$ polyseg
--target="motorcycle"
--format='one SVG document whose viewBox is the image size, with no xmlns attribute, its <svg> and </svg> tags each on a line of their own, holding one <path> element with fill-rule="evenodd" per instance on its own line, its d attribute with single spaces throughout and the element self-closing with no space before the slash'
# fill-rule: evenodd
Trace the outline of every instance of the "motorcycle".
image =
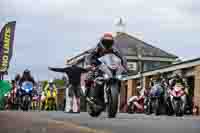
<svg viewBox="0 0 200 133">
<path fill-rule="evenodd" d="M 185 101 L 186 95 L 183 89 L 184 89 L 183 86 L 178 84 L 179 85 L 175 85 L 172 91 L 170 91 L 171 102 L 172 104 L 173 110 L 177 117 L 178 116 L 182 116 L 184 113 L 185 105 Z"/>
<path fill-rule="evenodd" d="M 36 95 L 33 95 L 32 100 L 32 108 L 33 110 L 37 110 L 39 107 L 39 100 L 40 100 L 38 95 L 34 94 Z"/>
<path fill-rule="evenodd" d="M 46 110 L 52 110 L 50 111 L 55 110 L 57 109 L 56 105 L 57 107 L 56 102 L 56 100 L 57 94 L 53 87 L 49 87 L 51 88 L 47 91 L 46 104 Z"/>
<path fill-rule="evenodd" d="M 160 115 L 161 111 L 161 107 L 163 103 L 163 89 L 160 84 L 155 84 L 152 88 L 150 92 L 150 94 L 147 100 L 145 106 L 146 104 L 145 111 L 146 109 L 146 114 L 149 114 L 147 115 L 154 113 L 156 114 L 154 115 Z"/>
<path fill-rule="evenodd" d="M 88 95 L 86 99 L 87 100 L 88 112 L 90 116 L 95 117 L 99 116 L 105 109 L 107 106 L 107 111 L 109 119 L 110 118 L 115 118 L 118 110 L 118 99 L 120 88 L 120 81 L 122 77 L 122 73 L 124 72 L 124 69 L 121 64 L 121 59 L 116 56 L 117 55 L 112 54 L 108 54 L 98 59 L 101 63 L 101 65 L 95 70 L 94 75 L 92 80 L 88 81 L 88 83 L 91 86 L 87 88 L 87 95 Z"/>
<path fill-rule="evenodd" d="M 144 97 L 132 96 L 134 97 L 131 97 L 128 101 L 128 112 L 129 114 L 136 113 L 143 113 L 144 111 Z"/>
<path fill-rule="evenodd" d="M 28 81 L 26 81 L 22 84 L 21 89 L 21 95 L 22 93 L 21 98 L 22 100 L 21 105 L 21 109 L 24 111 L 28 111 L 30 108 L 32 98 L 31 94 L 32 94 L 33 87 L 33 83 Z"/>
</svg>

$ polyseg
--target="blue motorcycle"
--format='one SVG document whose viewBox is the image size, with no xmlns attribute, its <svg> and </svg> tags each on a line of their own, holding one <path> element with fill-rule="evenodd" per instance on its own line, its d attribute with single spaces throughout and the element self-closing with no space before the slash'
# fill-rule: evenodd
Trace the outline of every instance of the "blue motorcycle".
<svg viewBox="0 0 200 133">
<path fill-rule="evenodd" d="M 164 87 L 163 89 L 162 86 L 159 84 L 155 84 L 151 89 L 148 99 L 147 108 L 147 114 L 150 114 L 155 113 L 155 115 L 160 115 L 161 111 L 161 105 L 163 102 Z"/>
<path fill-rule="evenodd" d="M 24 111 L 28 111 L 31 105 L 32 94 L 33 88 L 33 83 L 28 81 L 26 81 L 22 84 L 21 89 L 21 102 L 22 100 L 21 105 L 21 109 Z"/>
</svg>

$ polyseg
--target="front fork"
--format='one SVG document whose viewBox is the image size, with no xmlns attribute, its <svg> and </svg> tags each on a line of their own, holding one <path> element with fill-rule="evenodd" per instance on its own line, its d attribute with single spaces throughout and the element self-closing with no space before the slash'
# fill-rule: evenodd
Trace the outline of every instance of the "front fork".
<svg viewBox="0 0 200 133">
<path fill-rule="evenodd" d="M 105 82 L 104 89 L 104 100 L 105 104 L 108 104 L 108 100 L 109 92 L 109 85 L 106 83 Z"/>
<path fill-rule="evenodd" d="M 181 109 L 183 112 L 185 108 L 186 99 L 186 95 L 182 95 L 184 96 L 181 96 L 181 100 L 182 104 Z M 174 96 L 170 95 L 170 100 L 172 104 L 173 110 L 175 107 L 173 100 L 173 97 Z"/>
</svg>

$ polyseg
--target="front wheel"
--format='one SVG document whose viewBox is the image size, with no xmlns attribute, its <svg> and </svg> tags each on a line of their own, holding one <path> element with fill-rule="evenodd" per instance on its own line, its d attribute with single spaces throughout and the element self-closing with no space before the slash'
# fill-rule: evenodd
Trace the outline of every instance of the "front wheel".
<svg viewBox="0 0 200 133">
<path fill-rule="evenodd" d="M 155 115 L 158 115 L 156 116 L 160 115 L 160 103 L 159 99 L 156 99 L 155 104 Z"/>
<path fill-rule="evenodd" d="M 182 116 L 183 115 L 183 111 L 181 109 L 181 104 L 182 106 L 181 100 L 175 101 L 174 99 L 174 102 L 175 108 L 174 108 L 176 116 Z"/>
<path fill-rule="evenodd" d="M 103 109 L 102 103 L 98 96 L 98 94 L 100 94 L 99 90 L 96 90 L 100 88 L 89 88 L 86 96 L 87 106 L 87 110 L 88 114 L 92 117 L 97 117 L 102 113 Z M 101 87 L 100 89 L 102 89 Z"/>
<path fill-rule="evenodd" d="M 119 90 L 119 86 L 118 82 L 115 83 L 110 86 L 110 91 L 108 95 L 108 106 L 107 104 L 108 112 L 108 117 L 111 118 L 115 118 L 118 110 L 118 102 Z"/>
<path fill-rule="evenodd" d="M 30 96 L 28 95 L 26 95 L 22 97 L 22 101 L 23 99 L 22 104 L 22 110 L 24 111 L 28 111 L 29 110 L 30 100 Z"/>
</svg>

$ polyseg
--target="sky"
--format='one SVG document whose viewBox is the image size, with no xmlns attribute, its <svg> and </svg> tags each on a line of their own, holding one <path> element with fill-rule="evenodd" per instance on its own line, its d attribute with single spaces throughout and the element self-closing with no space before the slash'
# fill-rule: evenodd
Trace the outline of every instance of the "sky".
<svg viewBox="0 0 200 133">
<path fill-rule="evenodd" d="M 65 58 L 66 59 L 75 55 L 87 49 L 96 45 L 103 32 L 110 31 L 115 33 L 116 29 L 115 23 L 117 18 L 123 17 L 126 22 L 126 32 L 132 35 L 139 35 L 145 41 L 168 52 L 172 53 L 178 56 L 182 59 L 188 59 L 200 57 L 200 40 L 199 36 L 200 30 L 200 0 L 166 0 L 168 1 L 154 0 L 149 1 L 143 0 L 64 0 L 0 0 L 0 27 L 1 29 L 6 22 L 16 20 L 16 28 L 14 44 L 14 52 L 9 71 L 10 77 L 12 79 L 14 74 L 21 72 L 26 68 L 30 68 L 34 76 L 39 80 L 52 78 L 54 76 L 61 76 L 48 71 L 47 66 L 64 67 Z"/>
</svg>

